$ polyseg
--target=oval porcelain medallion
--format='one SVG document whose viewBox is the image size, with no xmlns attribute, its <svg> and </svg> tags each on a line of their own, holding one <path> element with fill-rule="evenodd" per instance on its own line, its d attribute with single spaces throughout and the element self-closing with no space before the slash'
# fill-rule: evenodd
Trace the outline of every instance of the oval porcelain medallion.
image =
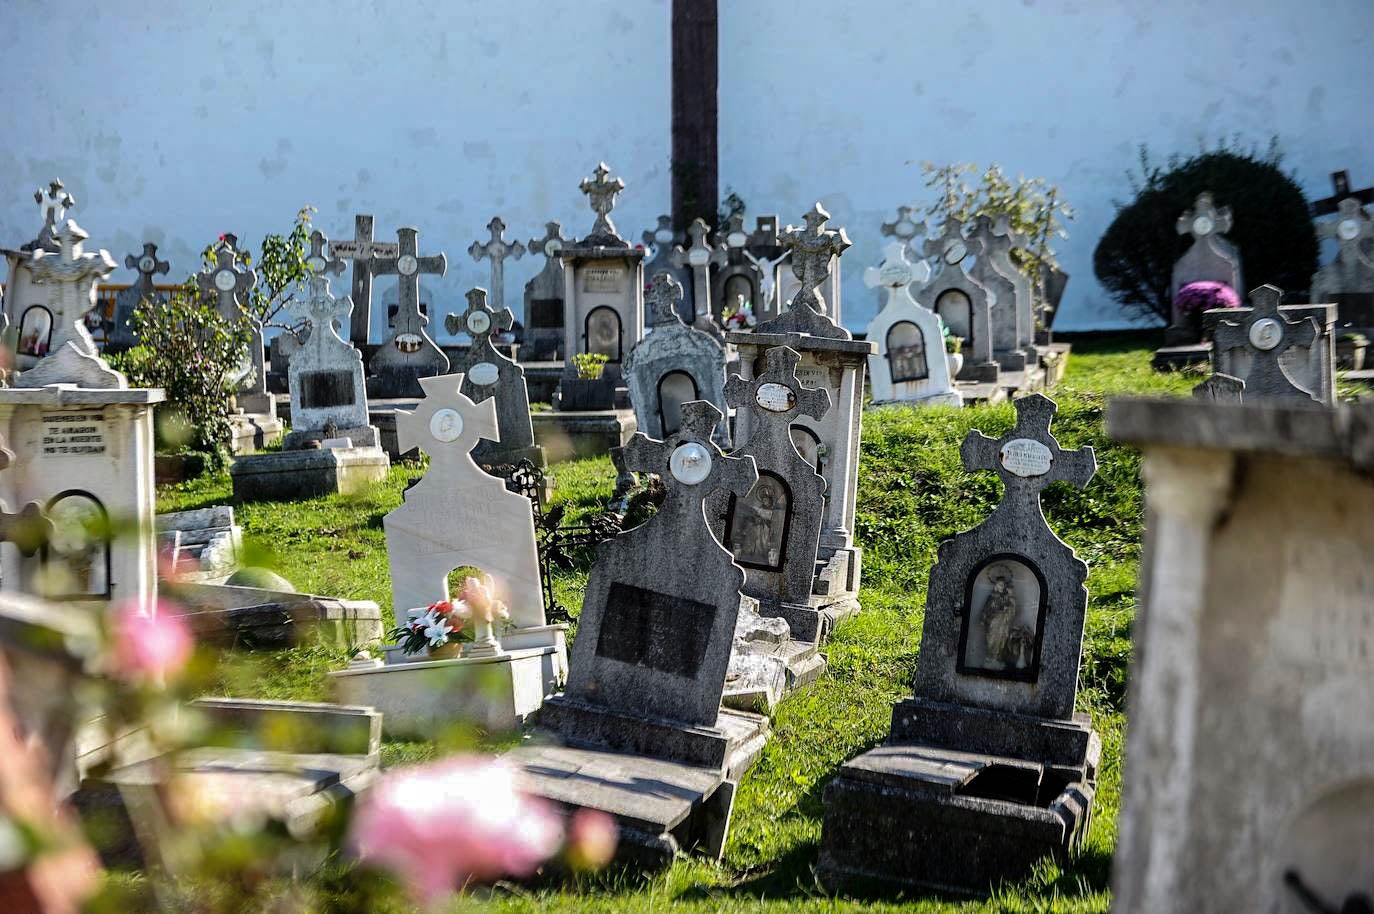
<svg viewBox="0 0 1374 914">
<path fill-rule="evenodd" d="M 1278 321 L 1272 318 L 1265 318 L 1252 323 L 1249 333 L 1249 340 L 1254 347 L 1263 351 L 1269 351 L 1278 346 L 1283 336 L 1283 331 Z"/>
<path fill-rule="evenodd" d="M 1193 222 L 1193 230 L 1195 234 L 1201 236 L 1210 234 L 1214 228 L 1214 222 L 1210 217 L 1203 215 L 1198 215 Z"/>
<path fill-rule="evenodd" d="M 232 271 L 226 269 L 218 271 L 214 274 L 213 282 L 217 289 L 221 291 L 229 291 L 235 288 L 237 277 Z"/>
<path fill-rule="evenodd" d="M 466 323 L 466 327 L 471 334 L 481 334 L 486 332 L 491 326 L 491 317 L 486 311 L 474 311 L 468 317 Z"/>
<path fill-rule="evenodd" d="M 468 378 L 474 384 L 480 386 L 488 386 L 496 383 L 499 377 L 499 367 L 491 362 L 481 362 L 475 364 L 469 369 Z"/>
<path fill-rule="evenodd" d="M 557 256 L 562 249 L 562 241 L 554 239 L 547 242 L 544 247 L 544 251 L 547 257 L 553 258 Z"/>
<path fill-rule="evenodd" d="M 463 427 L 462 415 L 452 408 L 443 408 L 436 411 L 432 416 L 430 422 L 430 431 L 435 439 L 444 443 L 452 442 L 461 435 Z"/>
<path fill-rule="evenodd" d="M 1338 226 L 1338 235 L 1341 240 L 1350 241 L 1358 237 L 1360 228 L 1356 220 L 1352 219 L 1348 219 L 1340 222 Z"/>
<path fill-rule="evenodd" d="M 405 254 L 400 256 L 397 262 L 397 268 L 399 273 L 409 276 L 415 274 L 418 269 L 418 262 L 415 256 L 409 254 Z"/>
<path fill-rule="evenodd" d="M 142 272 L 151 274 L 154 270 L 156 265 L 153 258 L 150 256 L 145 255 L 138 261 L 139 269 Z"/>
<path fill-rule="evenodd" d="M 403 333 L 396 336 L 394 342 L 395 347 L 402 353 L 411 353 L 418 352 L 422 345 L 422 339 L 418 334 L 408 333 Z"/>
<path fill-rule="evenodd" d="M 1001 448 L 1000 459 L 1003 466 L 1008 472 L 1020 477 L 1026 478 L 1044 475 L 1050 470 L 1053 458 L 1050 449 L 1045 445 L 1035 440 L 1022 438 L 1009 441 Z"/>
<path fill-rule="evenodd" d="M 702 445 L 692 441 L 681 445 L 673 451 L 670 460 L 670 470 L 676 480 L 687 485 L 697 485 L 709 476 L 712 464 L 711 453 Z"/>
<path fill-rule="evenodd" d="M 771 412 L 780 413 L 789 411 L 795 407 L 795 394 L 789 387 L 773 382 L 761 384 L 756 393 L 756 401 L 760 407 Z"/>
<path fill-rule="evenodd" d="M 944 258 L 947 263 L 952 265 L 960 262 L 968 255 L 967 246 L 962 239 L 956 239 L 945 249 Z"/>
</svg>

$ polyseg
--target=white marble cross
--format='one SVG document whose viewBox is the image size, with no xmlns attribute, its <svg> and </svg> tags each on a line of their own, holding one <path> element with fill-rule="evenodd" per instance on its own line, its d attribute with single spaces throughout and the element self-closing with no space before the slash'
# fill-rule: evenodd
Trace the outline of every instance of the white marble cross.
<svg viewBox="0 0 1374 914">
<path fill-rule="evenodd" d="M 908 288 L 912 282 L 926 283 L 932 273 L 929 265 L 924 259 L 914 264 L 908 259 L 908 247 L 905 241 L 900 239 L 890 242 L 884 247 L 884 260 L 879 266 L 866 268 L 864 275 L 864 284 L 870 288 L 882 288 L 887 290 L 887 302 L 891 303 L 903 296 L 915 305 Z"/>
<path fill-rule="evenodd" d="M 241 319 L 243 309 L 247 304 L 249 291 L 257 282 L 256 272 L 242 265 L 235 235 L 226 233 L 214 248 L 215 265 L 207 268 L 196 276 L 201 292 L 217 296 L 217 310 L 224 319 L 234 324 Z"/>
<path fill-rule="evenodd" d="M 610 218 L 617 196 L 625 187 L 624 182 L 617 177 L 611 177 L 609 168 L 605 162 L 600 162 L 591 177 L 584 178 L 579 185 L 580 190 L 588 196 L 591 207 L 597 216 L 590 237 L 599 236 L 607 236 L 613 239 L 620 239 L 617 230 Z"/>
<path fill-rule="evenodd" d="M 724 248 L 712 245 L 708 240 L 710 229 L 704 219 L 696 218 L 687 230 L 692 242 L 685 248 L 679 246 L 675 247 L 670 259 L 674 266 L 692 268 L 694 296 L 694 313 L 698 316 L 711 315 L 710 290 L 710 270 L 713 265 L 719 268 L 728 264 L 728 255 Z"/>
<path fill-rule="evenodd" d="M 791 263 L 794 274 L 801 284 L 788 308 L 793 309 L 803 307 L 819 314 L 824 314 L 823 300 L 818 287 L 829 278 L 832 259 L 842 254 L 851 244 L 843 228 L 837 231 L 825 228 L 830 216 L 818 201 L 804 217 L 805 229 L 800 229 L 789 224 L 780 235 L 780 243 L 792 253 Z"/>
<path fill-rule="evenodd" d="M 455 374 L 420 378 L 419 382 L 425 397 L 414 411 L 398 411 L 396 420 L 398 443 L 404 452 L 417 447 L 430 456 L 431 467 L 426 475 L 445 480 L 446 485 L 460 485 L 464 480 L 475 481 L 486 475 L 471 458 L 470 451 L 483 439 L 500 442 L 495 398 L 476 403 L 460 391 L 463 376 Z"/>
<path fill-rule="evenodd" d="M 84 252 L 83 242 L 90 236 L 72 220 L 67 219 L 56 235 L 61 250 L 57 253 L 37 249 L 31 256 L 30 267 L 34 282 L 41 284 L 51 284 L 56 287 L 48 303 L 55 314 L 49 353 L 55 354 L 68 342 L 73 342 L 83 354 L 94 355 L 95 347 L 82 319 L 92 306 L 92 290 L 97 282 L 118 267 L 107 251 Z"/>
<path fill-rule="evenodd" d="M 1232 214 L 1229 207 L 1216 208 L 1211 192 L 1203 192 L 1196 199 L 1194 206 L 1179 216 L 1176 222 L 1176 230 L 1179 235 L 1192 234 L 1196 241 L 1212 234 L 1224 234 L 1232 228 Z"/>
<path fill-rule="evenodd" d="M 67 209 L 75 206 L 75 201 L 71 194 L 66 192 L 60 179 L 54 179 L 49 185 L 46 194 L 42 188 L 35 191 L 34 196 L 35 202 L 39 204 L 43 216 L 44 222 L 36 241 L 36 246 L 44 247 L 55 242 L 58 228 L 65 218 Z"/>
<path fill-rule="evenodd" d="M 512 244 L 505 241 L 503 236 L 507 225 L 498 217 L 493 217 L 487 226 L 491 239 L 486 242 L 474 241 L 467 250 L 477 263 L 486 257 L 490 262 L 490 296 L 498 310 L 505 308 L 504 283 L 504 261 L 508 256 L 518 260 L 525 254 L 526 249 L 523 243 L 517 240 Z"/>
<path fill-rule="evenodd" d="M 397 254 L 392 257 L 379 257 L 374 255 L 369 262 L 369 269 L 374 276 L 394 275 L 398 277 L 397 313 L 391 325 L 397 333 L 421 333 L 428 320 L 420 311 L 419 278 L 420 274 L 442 276 L 446 273 L 447 265 L 446 255 L 442 253 L 424 257 L 418 256 L 418 229 L 406 227 L 397 230 L 398 239 Z"/>
</svg>

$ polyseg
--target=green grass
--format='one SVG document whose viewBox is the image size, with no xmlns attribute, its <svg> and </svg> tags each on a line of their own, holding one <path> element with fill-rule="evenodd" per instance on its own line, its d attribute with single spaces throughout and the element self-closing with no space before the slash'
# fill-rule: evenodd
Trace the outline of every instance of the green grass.
<svg viewBox="0 0 1374 914">
<path fill-rule="evenodd" d="M 830 673 L 816 685 L 783 701 L 774 715 L 772 739 L 739 788 L 726 856 L 720 865 L 684 859 L 655 876 L 620 872 L 535 890 L 499 891 L 481 904 L 503 911 L 721 911 L 1100 912 L 1108 910 L 1110 863 L 1116 837 L 1126 667 L 1128 663 L 1142 513 L 1138 454 L 1107 439 L 1101 418 L 1107 394 L 1186 395 L 1200 375 L 1152 373 L 1140 336 L 1121 335 L 1078 344 L 1063 382 L 1053 393 L 1061 408 L 1053 428 L 1064 448 L 1095 447 L 1099 473 L 1084 491 L 1056 484 L 1043 496 L 1048 523 L 1090 564 L 1090 597 L 1079 699 L 1103 737 L 1104 755 L 1093 825 L 1083 850 L 1063 867 L 1046 864 L 1029 880 L 1005 885 L 987 902 L 966 902 L 927 897 L 848 900 L 827 898 L 819 892 L 811 871 L 820 839 L 824 786 L 844 761 L 882 741 L 889 726 L 891 703 L 909 693 L 918 653 L 926 584 L 940 541 L 985 519 L 1001 495 L 994 473 L 965 473 L 958 447 L 970 428 L 998 437 L 1015 422 L 1011 404 L 964 409 L 886 408 L 865 413 L 856 534 L 864 549 L 863 613 L 837 630 L 825 649 Z M 242 506 L 237 517 L 262 560 L 306 591 L 391 603 L 381 517 L 399 503 L 402 489 L 422 471 L 419 464 L 400 464 L 367 496 Z M 225 678 L 225 689 L 236 694 L 317 699 L 326 697 L 323 671 L 344 661 L 344 652 L 313 645 L 243 662 Z M 615 476 L 608 459 L 559 464 L 555 500 L 566 501 L 573 516 L 596 510 L 610 494 Z M 225 503 L 229 497 L 228 477 L 221 475 L 160 491 L 159 509 Z M 559 599 L 577 608 L 588 571 L 584 566 L 558 580 Z M 388 763 L 425 759 L 436 750 L 425 743 L 395 743 L 387 746 Z M 468 899 L 454 902 L 459 909 L 478 903 Z M 348 883 L 331 879 L 331 892 Z"/>
</svg>

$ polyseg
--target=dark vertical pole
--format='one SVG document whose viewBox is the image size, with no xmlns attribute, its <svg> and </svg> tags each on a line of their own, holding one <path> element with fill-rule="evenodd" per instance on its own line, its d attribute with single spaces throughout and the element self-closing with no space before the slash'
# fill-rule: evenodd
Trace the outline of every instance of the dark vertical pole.
<svg viewBox="0 0 1374 914">
<path fill-rule="evenodd" d="M 719 197 L 717 147 L 718 26 L 717 0 L 672 0 L 672 211 L 674 228 L 684 231 L 695 218 L 701 217 L 714 227 Z"/>
</svg>

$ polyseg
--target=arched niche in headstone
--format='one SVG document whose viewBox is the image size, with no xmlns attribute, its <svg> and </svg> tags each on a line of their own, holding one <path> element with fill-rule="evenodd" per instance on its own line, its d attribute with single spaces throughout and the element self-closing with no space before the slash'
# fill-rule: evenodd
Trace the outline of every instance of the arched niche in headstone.
<svg viewBox="0 0 1374 914">
<path fill-rule="evenodd" d="M 726 542 L 737 564 L 743 567 L 777 571 L 781 569 L 786 550 L 786 542 L 792 508 L 792 498 L 786 482 L 779 475 L 769 472 L 760 472 L 758 480 L 744 498 L 731 498 L 727 515 Z"/>
<path fill-rule="evenodd" d="M 45 356 L 49 350 L 54 322 L 52 312 L 44 305 L 32 305 L 24 311 L 21 319 L 17 347 L 18 354 L 39 357 Z"/>
<path fill-rule="evenodd" d="M 950 333 L 963 339 L 966 347 L 970 348 L 973 341 L 972 303 L 968 295 L 960 289 L 948 289 L 937 298 L 935 310 L 949 329 Z"/>
<path fill-rule="evenodd" d="M 887 334 L 885 346 L 891 378 L 893 384 L 910 381 L 923 380 L 929 376 L 925 339 L 919 327 L 910 321 L 900 321 L 892 325 Z"/>
<path fill-rule="evenodd" d="M 677 432 L 681 425 L 681 408 L 683 404 L 699 398 L 697 384 L 691 375 L 684 371 L 676 370 L 665 373 L 659 380 L 657 386 L 659 413 L 662 432 L 664 436 Z"/>
<path fill-rule="evenodd" d="M 1011 554 L 999 554 L 986 558 L 968 577 L 958 657 L 958 673 L 1033 682 L 1037 679 L 1047 590 L 1040 572 L 1031 562 Z"/>
<path fill-rule="evenodd" d="M 789 430 L 792 441 L 800 456 L 810 464 L 817 473 L 824 475 L 822 459 L 822 450 L 820 438 L 815 431 L 805 425 L 793 424 Z"/>
<path fill-rule="evenodd" d="M 603 305 L 589 310 L 584 323 L 584 348 L 586 352 L 606 355 L 609 362 L 617 363 L 621 362 L 621 349 L 622 339 L 621 320 L 618 312 L 615 308 Z"/>
<path fill-rule="evenodd" d="M 70 489 L 56 494 L 47 504 L 46 512 L 53 524 L 53 535 L 42 551 L 41 558 L 46 586 L 53 588 L 50 599 L 61 600 L 105 599 L 111 595 L 111 562 L 109 544 L 109 516 L 102 502 L 89 491 Z"/>
</svg>

